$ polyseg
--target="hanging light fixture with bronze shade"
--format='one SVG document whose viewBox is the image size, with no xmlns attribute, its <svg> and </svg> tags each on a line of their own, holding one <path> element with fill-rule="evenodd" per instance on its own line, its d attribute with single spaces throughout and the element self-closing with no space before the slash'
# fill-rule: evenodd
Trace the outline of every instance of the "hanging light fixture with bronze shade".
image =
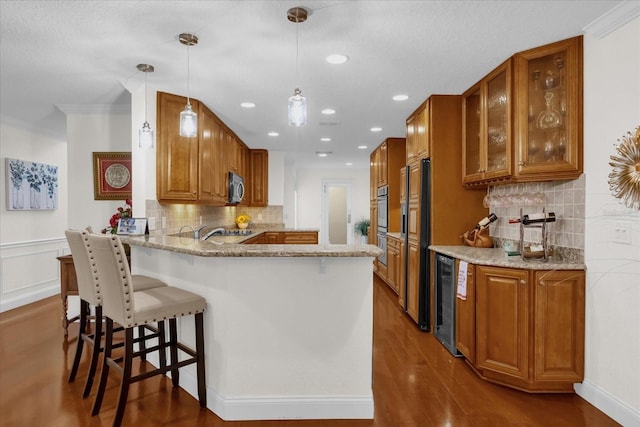
<svg viewBox="0 0 640 427">
<path fill-rule="evenodd" d="M 180 136 L 187 137 L 197 137 L 197 114 L 192 109 L 189 96 L 190 86 L 189 88 L 190 80 L 190 63 L 189 50 L 190 46 L 198 45 L 198 37 L 189 33 L 183 33 L 179 35 L 179 42 L 187 46 L 187 103 L 184 110 L 180 114 Z"/>
<path fill-rule="evenodd" d="M 296 86 L 293 96 L 288 99 L 288 115 L 289 125 L 297 127 L 304 126 L 307 124 L 307 113 L 306 98 L 302 94 L 301 90 Z M 305 22 L 307 20 L 308 14 L 307 10 L 301 7 L 295 7 L 287 10 L 287 19 L 291 22 L 298 24 Z M 298 28 L 296 25 L 296 82 L 298 85 L 299 73 L 299 66 L 298 62 L 299 52 L 299 45 Z"/>
<path fill-rule="evenodd" d="M 137 67 L 138 70 L 144 73 L 145 77 L 144 103 L 144 107 L 145 111 L 144 116 L 145 120 L 141 129 L 139 129 L 139 147 L 143 149 L 152 148 L 154 147 L 155 137 L 154 132 L 151 127 L 147 119 L 147 74 L 154 72 L 154 66 L 147 64 L 138 64 Z"/>
</svg>

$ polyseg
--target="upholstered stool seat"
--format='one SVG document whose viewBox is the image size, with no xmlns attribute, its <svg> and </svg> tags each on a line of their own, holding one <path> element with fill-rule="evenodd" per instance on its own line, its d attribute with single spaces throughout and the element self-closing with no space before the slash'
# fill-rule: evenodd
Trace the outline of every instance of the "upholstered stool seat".
<svg viewBox="0 0 640 427">
<path fill-rule="evenodd" d="M 103 334 L 102 303 L 102 292 L 92 273 L 92 268 L 87 247 L 84 241 L 91 232 L 84 230 L 76 230 L 68 229 L 65 233 L 72 255 L 78 284 L 78 291 L 80 299 L 80 307 L 79 330 L 74 359 L 68 380 L 70 383 L 74 381 L 78 372 L 85 341 L 90 347 L 91 353 L 89 370 L 82 395 L 86 398 L 90 393 L 98 362 L 99 354 L 102 349 L 101 344 L 101 338 Z M 142 275 L 132 275 L 133 291 L 151 289 L 161 287 L 167 287 L 166 283 L 154 278 Z M 89 318 L 88 314 L 92 305 L 95 311 L 94 321 L 95 329 L 93 334 L 87 333 Z M 141 349 L 145 349 L 145 340 L 156 336 L 152 335 L 145 335 L 144 328 L 140 328 L 138 341 Z M 150 327 L 153 333 L 157 335 L 157 328 Z"/>
<path fill-rule="evenodd" d="M 195 362 L 197 369 L 198 396 L 200 407 L 206 407 L 206 387 L 205 383 L 203 315 L 206 308 L 206 301 L 203 297 L 185 290 L 169 286 L 133 292 L 133 281 L 120 239 L 115 235 L 99 235 L 93 234 L 88 236 L 86 242 L 93 268 L 93 273 L 103 293 L 103 314 L 106 320 L 105 346 L 102 370 L 93 408 L 92 415 L 96 415 L 100 410 L 106 387 L 110 369 L 113 368 L 121 377 L 120 389 L 114 422 L 114 426 L 119 426 L 122 422 L 130 384 L 153 376 L 170 372 L 173 386 L 179 386 L 179 368 Z M 169 320 L 169 339 L 167 343 L 161 338 L 157 346 L 145 349 L 149 352 L 159 350 L 159 367 L 154 370 L 147 369 L 139 375 L 132 375 L 132 361 L 136 354 L 133 349 L 134 338 L 133 331 L 134 327 Z M 175 319 L 194 314 L 195 322 L 195 350 L 177 341 L 177 323 Z M 112 358 L 113 342 L 113 326 L 114 322 L 125 328 L 124 357 Z M 179 361 L 178 351 L 184 352 L 188 356 Z M 169 348 L 170 361 L 167 365 L 166 352 Z"/>
</svg>

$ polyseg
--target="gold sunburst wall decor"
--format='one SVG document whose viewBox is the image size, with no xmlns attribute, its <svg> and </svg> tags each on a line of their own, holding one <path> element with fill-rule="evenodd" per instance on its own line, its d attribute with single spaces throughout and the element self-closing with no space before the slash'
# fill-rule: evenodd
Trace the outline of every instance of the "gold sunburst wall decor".
<svg viewBox="0 0 640 427">
<path fill-rule="evenodd" d="M 633 135 L 630 131 L 621 139 L 616 147 L 617 154 L 610 156 L 612 170 L 609 176 L 609 184 L 612 194 L 628 207 L 634 209 L 640 210 L 640 126 L 637 126 Z"/>
</svg>

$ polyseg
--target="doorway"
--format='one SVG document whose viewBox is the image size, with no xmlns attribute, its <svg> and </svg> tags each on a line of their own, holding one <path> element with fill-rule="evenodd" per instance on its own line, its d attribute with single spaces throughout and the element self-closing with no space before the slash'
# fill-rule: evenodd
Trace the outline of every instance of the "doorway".
<svg viewBox="0 0 640 427">
<path fill-rule="evenodd" d="M 352 182 L 348 181 L 323 181 L 323 202 L 322 223 L 321 244 L 353 244 L 353 224 L 351 220 L 352 192 Z"/>
</svg>

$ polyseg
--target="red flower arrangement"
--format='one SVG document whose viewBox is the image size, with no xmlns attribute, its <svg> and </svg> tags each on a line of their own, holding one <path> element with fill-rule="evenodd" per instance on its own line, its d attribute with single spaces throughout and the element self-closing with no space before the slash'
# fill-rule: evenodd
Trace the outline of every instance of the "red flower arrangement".
<svg viewBox="0 0 640 427">
<path fill-rule="evenodd" d="M 109 221 L 109 226 L 101 231 L 103 235 L 109 233 L 114 234 L 118 233 L 117 232 L 118 224 L 121 218 L 132 218 L 132 199 L 125 199 L 125 207 L 118 207 L 116 213 L 112 215 Z"/>
</svg>

